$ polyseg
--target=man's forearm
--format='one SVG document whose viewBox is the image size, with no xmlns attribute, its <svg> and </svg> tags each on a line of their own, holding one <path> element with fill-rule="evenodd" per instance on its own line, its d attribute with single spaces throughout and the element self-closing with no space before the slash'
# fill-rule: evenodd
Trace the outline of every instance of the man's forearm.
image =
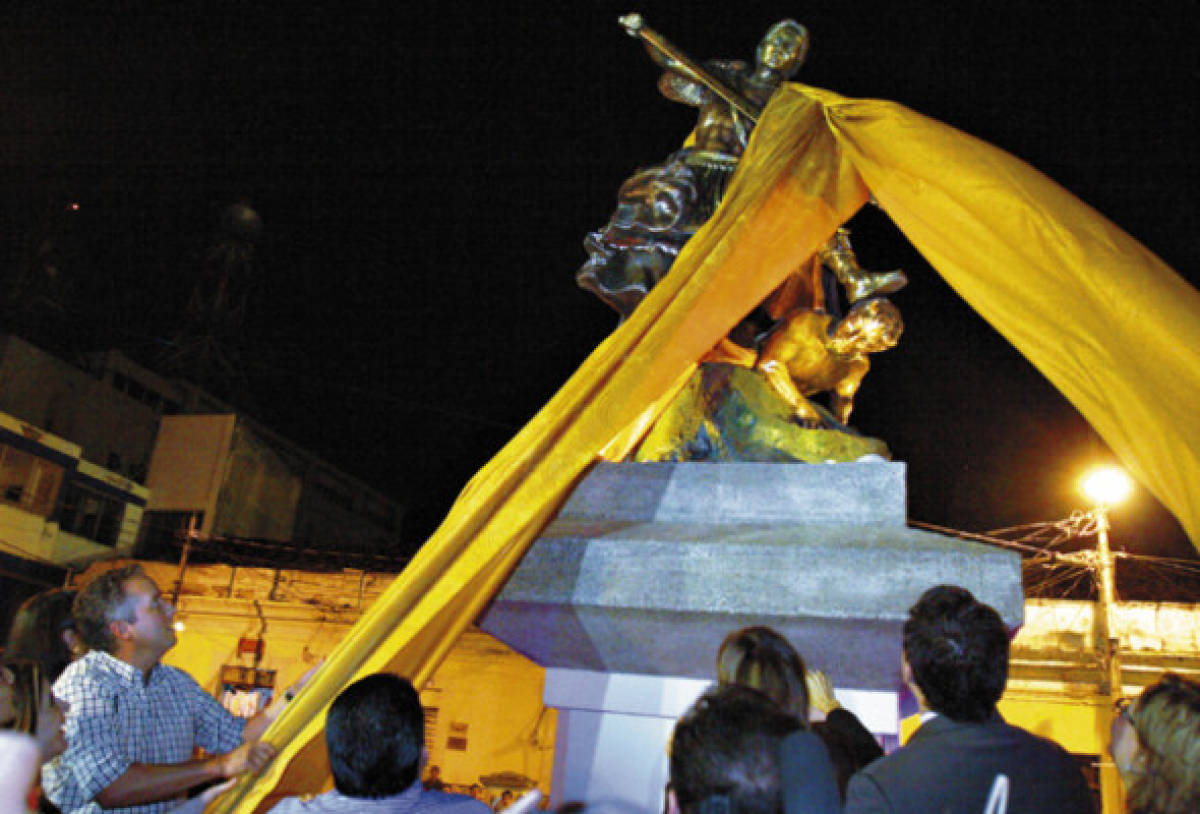
<svg viewBox="0 0 1200 814">
<path fill-rule="evenodd" d="M 212 757 L 175 764 L 158 765 L 134 763 L 119 777 L 96 796 L 95 800 L 104 808 L 115 808 L 167 800 L 177 797 L 194 786 L 224 777 L 220 757 Z"/>
</svg>

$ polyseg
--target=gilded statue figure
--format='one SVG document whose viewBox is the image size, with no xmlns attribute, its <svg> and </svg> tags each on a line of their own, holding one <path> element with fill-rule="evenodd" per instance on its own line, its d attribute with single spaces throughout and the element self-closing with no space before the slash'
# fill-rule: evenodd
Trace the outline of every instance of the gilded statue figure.
<svg viewBox="0 0 1200 814">
<path fill-rule="evenodd" d="M 846 426 L 853 408 L 854 398 L 870 366 L 868 355 L 896 347 L 904 326 L 899 311 L 887 298 L 874 298 L 856 303 L 843 319 L 837 320 L 830 314 L 814 309 L 802 308 L 791 311 L 763 343 L 754 367 L 766 377 L 771 386 L 795 411 L 797 420 L 805 427 L 818 427 L 825 423 L 820 412 L 806 397 L 825 390 L 830 392 L 830 409 L 837 422 Z"/>
</svg>

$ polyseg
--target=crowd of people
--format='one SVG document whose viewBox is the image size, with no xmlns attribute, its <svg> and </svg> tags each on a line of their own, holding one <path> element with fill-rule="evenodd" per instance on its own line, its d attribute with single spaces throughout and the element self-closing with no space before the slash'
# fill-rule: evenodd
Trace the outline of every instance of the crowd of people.
<svg viewBox="0 0 1200 814">
<path fill-rule="evenodd" d="M 853 714 L 839 706 L 827 676 L 807 669 L 801 656 L 782 635 L 765 626 L 731 632 L 716 655 L 717 681 L 677 722 L 670 745 L 666 814 L 1025 814 L 1082 814 L 1095 811 L 1090 791 L 1075 761 L 1058 745 L 1005 722 L 996 710 L 1008 676 L 1009 634 L 997 612 L 960 587 L 939 586 L 926 591 L 911 609 L 903 628 L 901 674 L 921 706 L 921 725 L 905 745 L 888 756 Z M 198 814 L 240 774 L 262 770 L 276 754 L 260 737 L 307 676 L 250 720 L 236 719 L 184 672 L 160 662 L 175 642 L 174 609 L 137 564 L 103 572 L 79 591 L 46 591 L 23 605 L 14 620 L 0 672 L 0 734 L 0 810 L 77 813 Z M 284 798 L 270 810 L 279 814 L 389 813 L 394 814 L 492 814 L 497 809 L 471 795 L 448 793 L 433 766 L 425 780 L 424 716 L 416 690 L 403 678 L 381 672 L 346 687 L 328 709 L 324 734 L 335 788 L 314 798 Z M 1194 814 L 1200 810 L 1200 683 L 1169 673 L 1121 706 L 1111 728 L 1111 757 L 1127 787 L 1128 811 L 1134 814 Z M 533 795 L 514 801 L 512 810 L 536 810 L 539 801 Z M 583 811 L 588 801 L 575 801 L 561 810 Z"/>
</svg>

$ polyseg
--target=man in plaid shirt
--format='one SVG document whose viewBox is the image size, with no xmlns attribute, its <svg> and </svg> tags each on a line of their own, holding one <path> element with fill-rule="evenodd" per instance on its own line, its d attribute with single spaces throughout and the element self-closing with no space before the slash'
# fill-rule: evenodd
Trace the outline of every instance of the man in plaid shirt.
<svg viewBox="0 0 1200 814">
<path fill-rule="evenodd" d="M 67 668 L 53 688 L 66 710 L 67 751 L 43 770 L 43 786 L 49 799 L 66 814 L 81 814 L 108 811 L 130 814 L 158 814 L 179 806 L 188 789 L 200 784 L 262 769 L 276 753 L 272 746 L 257 740 L 282 708 L 282 700 L 248 721 L 236 719 L 184 672 L 158 662 L 175 643 L 174 609 L 138 564 L 103 573 L 81 591 L 73 607 L 77 628 L 93 650 Z M 210 757 L 193 759 L 194 747 L 202 747 Z"/>
</svg>

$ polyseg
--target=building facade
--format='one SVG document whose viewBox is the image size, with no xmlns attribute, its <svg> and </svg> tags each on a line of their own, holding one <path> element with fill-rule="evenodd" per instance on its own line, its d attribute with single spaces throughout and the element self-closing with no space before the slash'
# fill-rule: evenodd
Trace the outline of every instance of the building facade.
<svg viewBox="0 0 1200 814">
<path fill-rule="evenodd" d="M 155 374 L 116 350 L 86 354 L 69 363 L 15 336 L 0 334 L 0 409 L 40 433 L 56 436 L 79 464 L 72 468 L 83 485 L 88 477 L 103 483 L 114 477 L 151 488 L 139 498 L 147 509 L 139 550 L 143 556 L 177 558 L 181 531 L 195 522 L 197 532 L 210 537 L 257 538 L 313 548 L 393 557 L 398 554 L 403 510 L 401 505 L 188 382 Z M 82 485 L 67 490 L 63 518 L 70 521 L 70 508 L 88 486 Z M 86 502 L 77 523 L 89 523 Z M 104 514 L 103 530 L 110 531 L 109 514 Z M 27 493 L 24 499 L 29 507 L 34 499 Z"/>
<path fill-rule="evenodd" d="M 0 413 L 0 539 L 8 553 L 67 567 L 82 567 L 92 560 L 132 554 L 149 489 L 81 458 L 81 447 L 5 413 Z"/>
</svg>

